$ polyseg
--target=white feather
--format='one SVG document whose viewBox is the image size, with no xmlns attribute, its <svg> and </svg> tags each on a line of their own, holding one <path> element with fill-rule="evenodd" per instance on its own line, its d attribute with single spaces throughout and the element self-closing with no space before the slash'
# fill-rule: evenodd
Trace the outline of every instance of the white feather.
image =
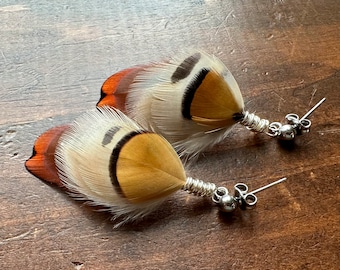
<svg viewBox="0 0 340 270">
<path fill-rule="evenodd" d="M 120 139 L 127 134 L 134 131 L 143 131 L 143 129 L 119 111 L 108 107 L 104 107 L 97 110 L 89 112 L 78 118 L 67 132 L 61 136 L 56 152 L 55 160 L 60 179 L 69 191 L 71 196 L 77 199 L 90 201 L 91 204 L 102 206 L 109 209 L 116 217 L 123 216 L 123 222 L 136 219 L 142 217 L 150 212 L 161 203 L 163 199 L 145 203 L 137 204 L 133 204 L 118 194 L 112 184 L 109 173 L 109 163 L 112 150 Z M 107 131 L 111 128 L 116 126 L 121 128 L 113 135 L 111 142 L 103 146 L 102 141 Z"/>
<path fill-rule="evenodd" d="M 154 64 L 138 74 L 134 82 L 131 86 L 127 99 L 127 115 L 136 121 L 143 127 L 158 133 L 165 137 L 174 147 L 181 156 L 194 156 L 224 139 L 227 135 L 229 127 L 213 130 L 207 126 L 199 124 L 182 116 L 182 101 L 185 90 L 188 85 L 199 71 L 207 67 L 219 74 L 223 75 L 228 84 L 235 90 L 234 97 L 241 104 L 243 104 L 243 99 L 236 82 L 232 75 L 229 71 L 219 59 L 200 51 L 201 57 L 199 61 L 192 70 L 189 76 L 179 81 L 175 84 L 171 83 L 170 78 L 180 64 L 190 55 L 198 52 L 195 51 L 190 54 L 184 54 L 180 56 L 169 60 L 169 62 Z"/>
</svg>

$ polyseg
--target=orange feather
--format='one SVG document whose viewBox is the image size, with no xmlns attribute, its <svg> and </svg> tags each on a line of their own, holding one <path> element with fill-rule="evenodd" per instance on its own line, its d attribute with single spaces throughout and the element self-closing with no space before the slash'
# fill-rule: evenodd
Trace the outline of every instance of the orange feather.
<svg viewBox="0 0 340 270">
<path fill-rule="evenodd" d="M 33 152 L 32 156 L 25 162 L 26 169 L 34 175 L 39 178 L 46 181 L 62 186 L 62 184 L 59 178 L 55 162 L 55 152 L 59 139 L 64 132 L 69 128 L 69 124 L 52 128 L 48 130 L 38 137 L 34 145 Z"/>
<path fill-rule="evenodd" d="M 138 65 L 131 68 L 128 68 L 118 72 L 109 77 L 103 84 L 101 90 L 101 97 L 97 104 L 98 107 L 108 106 L 113 107 L 125 112 L 125 107 L 126 99 L 130 86 L 133 82 L 138 73 L 144 69 L 145 65 Z"/>
</svg>

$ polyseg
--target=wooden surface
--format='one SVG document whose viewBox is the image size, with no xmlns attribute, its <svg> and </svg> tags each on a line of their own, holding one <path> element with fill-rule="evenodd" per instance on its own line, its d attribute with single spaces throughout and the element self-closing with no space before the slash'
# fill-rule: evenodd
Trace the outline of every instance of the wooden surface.
<svg viewBox="0 0 340 270">
<path fill-rule="evenodd" d="M 339 77 L 340 59 L 340 9 L 338 0 L 284 1 L 210 1 L 206 0 L 132 1 L 5 1 L 0 2 L 0 166 L 1 170 L 0 197 L 0 269 L 339 269 L 340 231 L 339 227 L 340 145 Z M 314 104 L 324 96 L 328 99 L 311 117 L 313 124 L 311 133 L 298 138 L 293 145 L 282 145 L 264 135 L 255 136 L 241 126 L 236 126 L 226 140 L 202 156 L 189 172 L 192 176 L 232 188 L 235 183 L 242 181 L 255 188 L 285 176 L 289 179 L 285 183 L 259 194 L 259 202 L 256 209 L 249 211 L 238 211 L 232 216 L 221 215 L 208 201 L 179 192 L 144 221 L 114 230 L 109 214 L 95 211 L 71 199 L 59 189 L 40 181 L 25 171 L 24 162 L 31 154 L 33 144 L 38 135 L 50 127 L 69 122 L 83 112 L 94 107 L 98 100 L 100 86 L 108 76 L 121 69 L 159 59 L 190 47 L 199 48 L 220 57 L 233 73 L 240 86 L 248 109 L 273 121 L 282 120 L 287 113 L 295 112 L 301 116 Z"/>
</svg>

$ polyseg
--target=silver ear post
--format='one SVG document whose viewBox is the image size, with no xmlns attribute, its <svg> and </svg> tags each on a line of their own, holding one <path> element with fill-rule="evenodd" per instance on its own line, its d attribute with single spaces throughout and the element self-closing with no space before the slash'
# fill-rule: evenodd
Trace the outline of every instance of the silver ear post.
<svg viewBox="0 0 340 270">
<path fill-rule="evenodd" d="M 311 122 L 308 118 L 327 98 L 323 98 L 300 119 L 298 115 L 293 113 L 287 114 L 285 118 L 286 120 L 286 124 L 282 124 L 279 122 L 274 122 L 270 123 L 268 119 L 262 119 L 256 115 L 247 111 L 243 113 L 243 117 L 241 118 L 240 123 L 245 126 L 249 129 L 255 132 L 262 132 L 272 137 L 276 137 L 282 140 L 292 140 L 298 135 L 302 135 L 309 132 L 311 126 Z"/>
<path fill-rule="evenodd" d="M 234 195 L 230 195 L 228 191 L 225 187 L 218 187 L 214 192 L 212 198 L 213 202 L 218 205 L 221 211 L 226 212 L 233 212 L 239 207 L 242 209 L 251 209 L 255 207 L 257 203 L 257 198 L 255 194 L 269 188 L 286 180 L 287 178 L 285 177 L 280 179 L 262 187 L 248 193 L 248 186 L 243 183 L 237 183 L 234 187 Z"/>
<path fill-rule="evenodd" d="M 307 118 L 326 100 L 325 96 L 324 98 L 323 98 L 311 109 L 300 119 L 303 120 Z"/>
</svg>

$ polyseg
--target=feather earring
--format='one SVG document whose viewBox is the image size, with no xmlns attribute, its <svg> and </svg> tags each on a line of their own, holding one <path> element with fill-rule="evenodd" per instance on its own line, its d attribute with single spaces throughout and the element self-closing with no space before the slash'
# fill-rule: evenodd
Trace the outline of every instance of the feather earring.
<svg viewBox="0 0 340 270">
<path fill-rule="evenodd" d="M 269 136 L 291 141 L 295 136 L 308 132 L 312 123 L 307 118 L 313 110 L 321 104 L 325 99 L 321 100 L 313 109 L 300 119 L 295 113 L 286 115 L 287 123 L 270 122 L 244 110 L 243 98 L 238 85 L 232 74 L 218 58 L 200 51 L 195 51 L 190 54 L 176 57 L 165 62 L 133 67 L 114 74 L 105 81 L 101 90 L 101 97 L 96 106 L 112 106 L 122 111 L 146 129 L 151 130 L 164 136 L 174 147 L 180 155 L 192 157 L 224 139 L 228 133 L 228 129 L 236 123 L 240 123 L 255 132 L 265 133 Z"/>
<path fill-rule="evenodd" d="M 120 217 L 124 220 L 117 225 L 143 217 L 152 211 L 174 192 L 181 189 L 199 196 L 208 196 L 225 212 L 231 212 L 238 208 L 253 208 L 257 201 L 255 193 L 285 180 L 285 178 L 249 193 L 248 188 L 244 183 L 235 184 L 234 194 L 230 194 L 225 187 L 216 187 L 215 184 L 187 177 L 181 161 L 169 142 L 159 135 L 145 130 L 118 110 L 108 107 L 103 107 L 95 111 L 89 112 L 80 117 L 72 124 L 54 128 L 47 131 L 38 138 L 35 144 L 32 157 L 25 162 L 27 170 L 39 178 L 66 188 L 73 198 L 88 201 L 92 204 L 106 208 L 116 217 Z"/>
</svg>

